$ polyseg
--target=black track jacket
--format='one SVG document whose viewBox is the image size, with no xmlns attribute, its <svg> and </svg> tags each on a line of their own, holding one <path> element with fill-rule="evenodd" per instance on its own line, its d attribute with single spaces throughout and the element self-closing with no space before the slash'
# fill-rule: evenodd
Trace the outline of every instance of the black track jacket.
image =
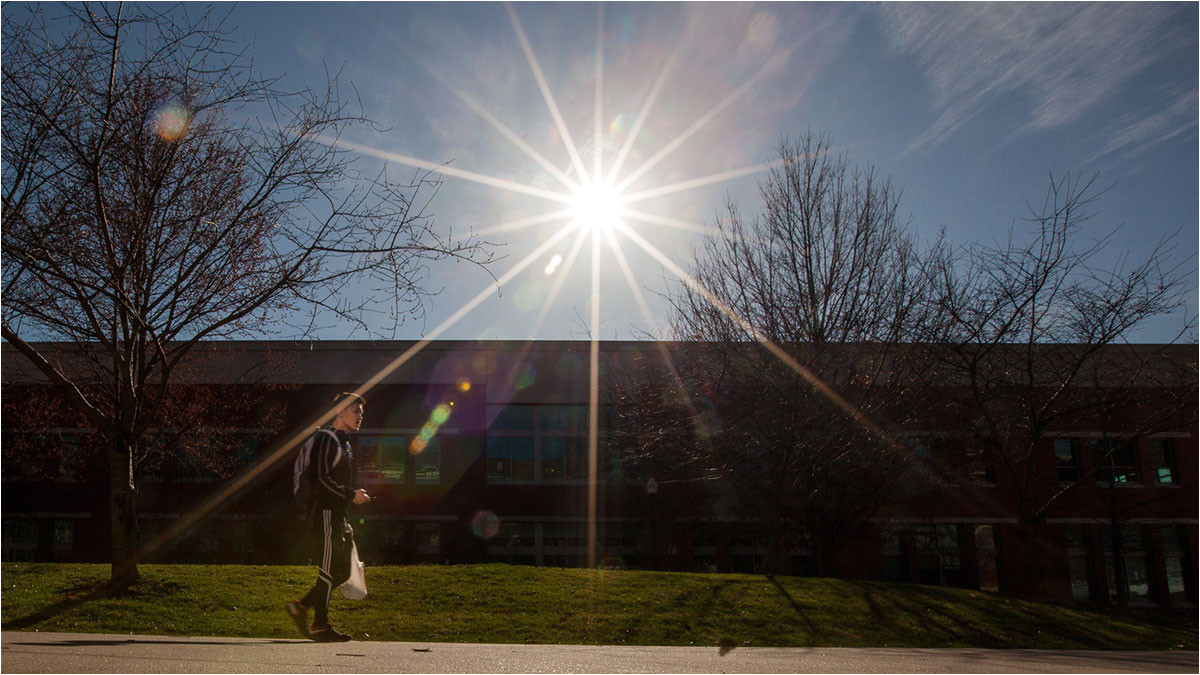
<svg viewBox="0 0 1200 675">
<path fill-rule="evenodd" d="M 316 431 L 309 466 L 313 480 L 314 510 L 330 509 L 344 513 L 353 500 L 356 486 L 356 472 L 354 460 L 347 434 L 340 430 L 330 430 L 336 435 L 341 446 L 340 459 L 338 446 L 326 431 Z"/>
</svg>

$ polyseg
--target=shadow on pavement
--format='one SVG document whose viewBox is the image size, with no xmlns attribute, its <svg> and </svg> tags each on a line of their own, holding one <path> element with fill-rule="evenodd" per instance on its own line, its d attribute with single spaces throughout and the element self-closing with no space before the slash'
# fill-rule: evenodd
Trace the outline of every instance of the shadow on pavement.
<svg viewBox="0 0 1200 675">
<path fill-rule="evenodd" d="M 111 639 L 80 639 L 62 640 L 53 642 L 39 641 L 6 641 L 6 645 L 69 647 L 114 646 L 118 645 L 141 644 L 153 645 L 168 644 L 239 646 L 256 646 L 266 644 L 315 644 L 308 640 L 272 639 L 251 640 L 244 638 L 226 641 L 183 639 L 176 640 L 168 639 L 141 639 L 115 637 Z"/>
</svg>

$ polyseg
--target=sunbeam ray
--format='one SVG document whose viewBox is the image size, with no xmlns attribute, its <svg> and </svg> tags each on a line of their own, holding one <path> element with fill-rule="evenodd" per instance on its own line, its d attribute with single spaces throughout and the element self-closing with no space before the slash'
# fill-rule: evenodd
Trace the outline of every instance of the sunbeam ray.
<svg viewBox="0 0 1200 675">
<path fill-rule="evenodd" d="M 341 147 L 382 159 L 426 170 L 443 175 L 450 176 L 509 191 L 569 204 L 571 200 L 570 195 L 493 177 L 432 162 L 397 153 L 381 150 L 370 146 L 341 139 L 321 137 L 316 140 L 331 146 Z"/>
<path fill-rule="evenodd" d="M 482 229 L 474 233 L 478 236 L 486 236 L 492 234 L 515 231 L 536 225 L 561 219 L 569 218 L 572 209 L 562 209 L 557 211 L 551 212 L 537 216 L 533 216 L 515 220 Z"/>
<path fill-rule="evenodd" d="M 581 177 L 587 175 L 584 165 L 567 127 L 560 113 L 521 24 L 511 3 L 505 2 L 505 8 L 523 49 L 524 53 L 550 112 L 574 166 Z"/>
<path fill-rule="evenodd" d="M 563 286 L 588 234 L 587 230 L 581 227 L 574 243 L 562 265 L 562 270 L 557 275 L 551 290 L 538 315 L 531 330 L 531 335 L 536 335 L 544 321 L 547 317 L 555 299 Z M 534 341 L 532 337 L 526 341 L 522 349 L 514 360 L 508 374 L 507 385 L 502 385 L 504 388 L 497 392 L 498 400 L 506 400 L 513 392 L 513 384 L 517 375 L 524 364 L 526 357 L 532 348 Z"/>
<path fill-rule="evenodd" d="M 600 259 L 600 231 L 594 229 L 592 233 L 591 306 L 591 337 L 589 354 L 588 445 L 588 543 L 587 552 L 589 568 L 595 568 L 597 560 L 598 475 L 598 441 L 599 387 Z"/>
<path fill-rule="evenodd" d="M 533 332 L 535 334 L 549 314 L 549 310 L 565 282 L 576 260 L 588 233 L 585 229 L 580 228 L 579 234 L 563 262 L 561 271 L 557 274 L 548 297 L 535 321 Z"/>
<path fill-rule="evenodd" d="M 602 153 L 604 141 L 603 132 L 603 108 L 602 104 L 604 77 L 604 46 L 603 42 L 604 28 L 604 4 L 597 4 L 596 51 L 596 71 L 594 129 L 593 171 L 592 176 L 594 181 L 598 181 L 602 171 Z"/>
<path fill-rule="evenodd" d="M 453 85 L 432 66 L 423 59 L 410 54 L 411 58 L 421 65 L 430 75 L 455 96 L 487 121 L 489 124 L 545 170 L 556 178 L 568 189 L 574 191 L 579 189 L 579 184 L 568 176 L 480 104 L 464 92 Z"/>
<path fill-rule="evenodd" d="M 751 324 L 740 316 L 659 250 L 623 223 L 617 222 L 615 226 L 647 253 L 657 260 L 672 273 L 734 322 L 753 339 L 762 345 L 781 362 L 799 375 L 821 394 L 877 436 L 904 453 L 910 454 L 907 445 L 862 412 L 816 376 L 773 341 L 763 335 Z"/>
<path fill-rule="evenodd" d="M 621 196 L 620 200 L 622 204 L 634 203 L 656 197 L 688 190 L 742 177 L 770 170 L 783 164 L 783 160 L 774 160 L 767 162 L 684 181 L 677 182 L 667 185 Z"/>
<path fill-rule="evenodd" d="M 654 340 L 654 344 L 671 376 L 671 382 L 680 398 L 684 402 L 691 417 L 698 438 L 711 448 L 711 433 L 695 405 L 693 398 L 682 379 L 663 340 Z M 643 316 L 649 324 L 653 324 L 653 316 L 620 245 L 612 229 L 606 232 L 610 248 L 617 263 Z"/>
<path fill-rule="evenodd" d="M 768 73 L 772 70 L 772 65 L 768 64 L 759 69 L 755 76 L 746 81 L 693 123 L 690 127 L 680 134 L 618 184 L 615 188 L 617 192 L 622 192 L 681 145 L 694 134 L 704 127 L 734 102 L 738 100 L 752 87 Z"/>
<path fill-rule="evenodd" d="M 152 557 L 166 543 L 174 540 L 198 521 L 237 495 L 264 472 L 272 468 L 298 445 L 307 439 L 315 427 L 324 425 L 334 418 L 336 409 L 332 406 L 313 418 L 276 448 L 254 463 L 199 505 L 188 511 L 139 550 L 140 557 Z M 575 227 L 569 225 L 562 228 L 493 283 L 489 283 L 475 296 L 439 325 L 433 331 L 390 362 L 353 392 L 361 396 L 368 393 L 380 382 L 422 350 L 430 343 L 468 314 L 494 292 L 494 288 L 509 282 L 537 259 L 569 234 Z"/>
<path fill-rule="evenodd" d="M 713 230 L 711 227 L 658 215 L 630 209 L 622 209 L 621 213 L 623 217 L 682 230 L 701 233 L 707 233 Z"/>
<path fill-rule="evenodd" d="M 607 177 L 607 182 L 612 183 L 616 177 L 633 146 L 647 118 L 658 95 L 665 83 L 669 74 L 673 71 L 679 56 L 679 45 L 677 44 L 663 65 L 641 109 L 638 113 L 622 147 L 618 153 L 617 158 L 610 170 Z"/>
</svg>

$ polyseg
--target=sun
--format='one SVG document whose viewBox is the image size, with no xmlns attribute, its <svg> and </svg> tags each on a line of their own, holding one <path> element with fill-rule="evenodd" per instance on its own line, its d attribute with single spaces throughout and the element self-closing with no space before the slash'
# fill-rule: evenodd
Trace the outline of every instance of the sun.
<svg viewBox="0 0 1200 675">
<path fill-rule="evenodd" d="M 592 183 L 585 185 L 574 191 L 569 204 L 569 210 L 571 217 L 587 230 L 598 232 L 610 228 L 622 218 L 623 213 L 621 196 L 611 185 L 603 183 Z"/>
</svg>

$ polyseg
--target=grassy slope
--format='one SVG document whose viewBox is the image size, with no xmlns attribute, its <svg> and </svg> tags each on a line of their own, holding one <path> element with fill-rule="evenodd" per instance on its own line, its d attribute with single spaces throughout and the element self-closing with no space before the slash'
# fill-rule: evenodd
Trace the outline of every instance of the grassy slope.
<svg viewBox="0 0 1200 675">
<path fill-rule="evenodd" d="M 335 625 L 362 639 L 414 641 L 760 646 L 1004 647 L 1118 649 L 1198 649 L 1195 612 L 1101 612 L 1023 601 L 987 593 L 925 586 L 803 578 L 537 568 L 501 565 L 368 567 L 369 598 L 359 602 L 346 601 L 336 593 L 331 612 Z M 312 567 L 143 565 L 141 581 L 119 598 L 94 595 L 107 575 L 107 565 L 3 564 L 1 618 L 4 630 L 29 630 L 276 637 L 297 637 L 282 608 L 286 600 L 300 596 L 316 577 Z"/>
</svg>

